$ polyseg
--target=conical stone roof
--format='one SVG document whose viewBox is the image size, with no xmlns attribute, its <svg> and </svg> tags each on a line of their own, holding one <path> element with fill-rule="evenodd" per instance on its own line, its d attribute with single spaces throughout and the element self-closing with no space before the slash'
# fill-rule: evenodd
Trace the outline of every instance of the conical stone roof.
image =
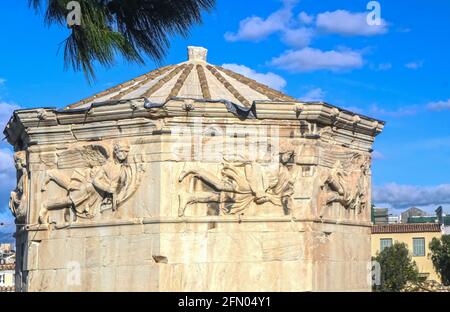
<svg viewBox="0 0 450 312">
<path fill-rule="evenodd" d="M 354 113 L 323 102 L 305 102 L 288 96 L 253 80 L 219 66 L 206 63 L 207 49 L 189 46 L 189 56 L 188 61 L 175 65 L 163 67 L 61 109 L 55 108 L 33 108 L 16 110 L 5 128 L 4 133 L 9 143 L 20 149 L 33 145 L 67 142 L 82 140 L 95 140 L 122 135 L 149 134 L 153 135 L 155 128 L 171 122 L 165 119 L 181 117 L 230 118 L 237 118 L 241 121 L 256 119 L 271 123 L 300 123 L 300 132 L 310 137 L 322 136 L 341 144 L 365 151 L 370 150 L 375 136 L 383 130 L 385 122 L 363 115 Z M 164 119 L 166 121 L 157 124 L 148 120 Z"/>
<path fill-rule="evenodd" d="M 156 69 L 148 73 L 68 106 L 67 109 L 86 108 L 95 103 L 145 98 L 152 103 L 161 104 L 166 102 L 173 98 L 184 98 L 219 101 L 228 101 L 248 108 L 256 101 L 298 102 L 299 101 L 267 86 L 225 68 L 207 63 L 207 50 L 200 47 L 188 47 L 188 61 L 175 65 L 171 65 Z"/>
</svg>

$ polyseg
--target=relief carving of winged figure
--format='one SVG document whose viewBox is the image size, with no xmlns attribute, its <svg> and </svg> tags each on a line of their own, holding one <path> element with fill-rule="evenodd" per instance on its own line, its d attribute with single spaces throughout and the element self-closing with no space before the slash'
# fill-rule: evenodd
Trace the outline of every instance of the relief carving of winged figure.
<svg viewBox="0 0 450 312">
<path fill-rule="evenodd" d="M 39 223 L 48 223 L 48 211 L 65 209 L 65 221 L 70 222 L 70 212 L 74 211 L 74 218 L 92 219 L 98 210 L 102 212 L 106 210 L 115 211 L 135 193 L 142 179 L 144 169 L 141 163 L 137 161 L 130 163 L 128 158 L 130 148 L 126 143 L 120 142 L 114 144 L 111 158 L 104 145 L 90 145 L 68 150 L 58 154 L 58 169 L 47 171 L 42 188 L 42 193 L 47 190 L 48 184 L 52 181 L 67 192 L 65 197 L 58 199 L 51 199 L 43 202 L 39 215 Z M 70 174 L 64 173 L 60 169 L 70 169 L 75 168 Z"/>
</svg>

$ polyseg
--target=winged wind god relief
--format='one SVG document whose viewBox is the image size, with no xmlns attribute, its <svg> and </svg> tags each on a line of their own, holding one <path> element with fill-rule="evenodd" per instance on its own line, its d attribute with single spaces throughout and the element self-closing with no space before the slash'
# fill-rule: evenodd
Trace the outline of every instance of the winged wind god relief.
<svg viewBox="0 0 450 312">
<path fill-rule="evenodd" d="M 321 215 L 323 215 L 324 209 L 333 207 L 335 203 L 339 204 L 347 210 L 352 210 L 360 214 L 370 206 L 368 193 L 370 186 L 370 156 L 366 156 L 358 153 L 348 153 L 328 152 L 329 157 L 325 161 L 334 163 L 321 184 L 320 198 L 319 202 L 323 210 Z"/>
<path fill-rule="evenodd" d="M 180 184 L 186 180 L 192 181 L 197 180 L 201 181 L 203 188 L 209 191 L 192 192 L 192 187 L 186 192 L 179 193 L 179 209 L 178 213 L 180 217 L 185 216 L 186 209 L 191 205 L 216 203 L 221 208 L 217 215 L 237 215 L 246 213 L 254 208 L 257 213 L 259 206 L 267 204 L 284 215 L 291 215 L 294 203 L 293 199 L 294 191 L 294 186 L 300 169 L 294 163 L 295 153 L 293 149 L 280 150 L 279 159 L 276 163 L 265 166 L 257 161 L 233 160 L 224 159 L 220 165 L 220 172 L 218 176 L 203 168 L 198 167 L 183 170 L 179 177 Z"/>
<path fill-rule="evenodd" d="M 28 198 L 27 194 L 28 190 L 28 174 L 26 157 L 26 153 L 24 151 L 20 151 L 14 154 L 14 159 L 15 165 L 17 172 L 17 180 L 16 189 L 11 193 L 9 203 L 9 207 L 16 219 L 16 223 L 25 223 L 26 219 L 27 211 L 27 206 Z"/>
<path fill-rule="evenodd" d="M 39 213 L 39 223 L 48 223 L 48 217 L 49 211 L 64 210 L 64 218 L 66 222 L 76 221 L 79 219 L 92 219 L 99 213 L 109 210 L 116 211 L 129 199 L 134 195 L 140 184 L 145 170 L 142 164 L 142 158 L 139 162 L 136 155 L 133 161 L 129 161 L 130 146 L 124 142 L 117 142 L 113 144 L 112 153 L 103 145 L 90 145 L 74 148 L 61 152 L 57 156 L 57 165 L 59 169 L 47 170 L 41 192 L 47 192 L 48 184 L 52 182 L 65 191 L 66 195 L 61 198 L 44 200 Z"/>
</svg>

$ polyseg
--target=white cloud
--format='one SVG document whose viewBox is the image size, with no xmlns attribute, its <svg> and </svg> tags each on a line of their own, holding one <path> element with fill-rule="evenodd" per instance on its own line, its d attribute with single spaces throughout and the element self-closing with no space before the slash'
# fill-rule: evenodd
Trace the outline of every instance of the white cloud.
<svg viewBox="0 0 450 312">
<path fill-rule="evenodd" d="M 282 30 L 284 27 L 282 20 L 268 18 L 266 21 L 259 17 L 255 16 L 244 19 L 240 23 L 239 31 L 236 34 L 228 31 L 225 35 L 225 40 L 232 42 L 243 40 L 254 41 L 259 41 L 278 31 Z"/>
<path fill-rule="evenodd" d="M 258 42 L 263 40 L 275 33 L 279 33 L 283 42 L 288 45 L 297 48 L 301 48 L 309 45 L 314 35 L 314 31 L 311 28 L 301 27 L 299 21 L 305 25 L 311 23 L 312 17 L 308 16 L 305 12 L 300 13 L 298 22 L 293 17 L 293 9 L 297 1 L 283 1 L 284 5 L 281 9 L 273 13 L 267 18 L 256 16 L 247 17 L 240 22 L 238 31 L 236 33 L 230 32 L 225 33 L 225 39 L 230 42 L 243 41 L 247 41 Z"/>
<path fill-rule="evenodd" d="M 419 109 L 415 106 L 408 106 L 400 107 L 394 110 L 388 110 L 384 108 L 382 108 L 377 105 L 373 105 L 370 110 L 372 114 L 377 115 L 383 116 L 398 117 L 409 116 L 416 115 Z"/>
<path fill-rule="evenodd" d="M 288 24 L 292 18 L 292 9 L 296 2 L 290 1 L 284 1 L 284 6 L 279 10 L 273 13 L 265 19 L 258 16 L 254 16 L 248 17 L 241 21 L 237 33 L 227 32 L 225 35 L 225 39 L 230 42 L 241 41 L 260 41 L 266 38 L 272 34 L 286 29 Z"/>
<path fill-rule="evenodd" d="M 423 67 L 424 62 L 422 61 L 415 61 L 417 62 L 412 62 L 405 64 L 405 67 L 409 69 L 416 70 L 422 67 Z"/>
<path fill-rule="evenodd" d="M 394 183 L 390 183 L 383 186 L 373 187 L 373 202 L 376 204 L 388 204 L 395 208 L 400 209 L 415 206 L 427 206 L 431 205 L 436 206 L 447 204 L 450 204 L 450 184 L 444 184 L 436 186 L 422 186 L 402 185 Z"/>
<path fill-rule="evenodd" d="M 325 96 L 326 92 L 325 92 L 320 88 L 316 88 L 312 89 L 302 96 L 300 98 L 301 100 L 309 102 L 319 102 L 324 101 Z"/>
<path fill-rule="evenodd" d="M 316 21 L 316 25 L 319 30 L 326 33 L 330 33 L 339 34 L 347 36 L 371 36 L 384 34 L 388 31 L 388 27 L 386 21 L 382 20 L 380 25 L 369 25 L 367 22 L 367 13 L 356 13 L 343 10 L 338 10 L 331 12 L 328 11 L 317 15 Z"/>
<path fill-rule="evenodd" d="M 347 49 L 322 50 L 309 47 L 318 32 L 353 36 L 354 35 L 370 36 L 382 34 L 388 32 L 388 23 L 383 20 L 380 26 L 371 26 L 367 21 L 367 13 L 357 13 L 341 10 L 320 13 L 316 17 L 303 11 L 295 16 L 293 11 L 298 0 L 283 0 L 283 7 L 265 18 L 258 16 L 247 17 L 241 21 L 237 32 L 227 32 L 224 37 L 228 41 L 249 41 L 258 42 L 276 33 L 282 42 L 291 48 L 278 57 L 272 59 L 271 65 L 292 72 L 310 72 L 319 70 L 344 71 L 362 67 L 365 63 L 362 56 L 364 52 Z M 392 64 L 387 63 L 376 66 L 375 71 L 384 71 L 392 68 Z"/>
<path fill-rule="evenodd" d="M 413 30 L 410 28 L 401 27 L 396 30 L 400 33 L 409 33 Z"/>
<path fill-rule="evenodd" d="M 318 70 L 342 71 L 363 67 L 363 59 L 361 53 L 352 50 L 340 51 L 333 50 L 327 51 L 323 51 L 318 49 L 308 48 L 294 51 L 288 51 L 278 57 L 273 59 L 271 64 L 280 68 L 294 72 L 310 72 Z"/>
<path fill-rule="evenodd" d="M 359 114 L 364 114 L 364 110 L 362 108 L 355 106 L 343 106 L 342 108 L 348 111 Z"/>
<path fill-rule="evenodd" d="M 0 102 L 0 133 L 2 133 L 4 128 L 12 115 L 13 111 L 20 108 L 18 105 L 10 103 L 2 102 Z"/>
<path fill-rule="evenodd" d="M 297 29 L 289 29 L 285 30 L 282 36 L 282 38 L 283 42 L 290 46 L 297 48 L 302 48 L 308 46 L 311 42 L 312 39 L 314 35 L 314 32 L 309 28 L 299 28 Z"/>
<path fill-rule="evenodd" d="M 314 20 L 314 16 L 310 15 L 309 15 L 305 12 L 303 11 L 299 13 L 298 18 L 300 21 L 302 23 L 307 25 L 312 23 Z"/>
<path fill-rule="evenodd" d="M 414 153 L 417 151 L 437 151 L 442 153 L 443 149 L 447 149 L 450 148 L 450 136 L 434 137 L 429 136 L 422 140 L 415 140 L 415 141 L 403 144 L 402 149 L 410 152 L 408 153 Z"/>
<path fill-rule="evenodd" d="M 12 153 L 9 149 L 3 148 L 1 148 L 0 151 L 0 175 L 3 174 L 8 173 L 6 172 L 10 171 L 13 166 L 13 158 Z M 2 179 L 0 180 L 1 182 L 2 180 Z"/>
<path fill-rule="evenodd" d="M 450 110 L 450 99 L 446 101 L 443 101 L 431 102 L 426 105 L 426 108 L 431 111 L 437 111 Z"/>
<path fill-rule="evenodd" d="M 238 73 L 255 80 L 259 82 L 277 90 L 281 90 L 285 87 L 287 83 L 285 79 L 278 75 L 271 72 L 265 73 L 260 73 L 246 66 L 237 64 L 223 64 L 222 66 L 227 69 L 231 70 Z"/>
<path fill-rule="evenodd" d="M 375 71 L 387 71 L 391 69 L 392 69 L 392 64 L 390 63 L 382 63 L 372 67 Z"/>
<path fill-rule="evenodd" d="M 0 227 L 0 242 L 6 242 L 13 241 L 12 233 L 14 233 L 15 229 L 14 219 L 12 213 L 8 210 L 10 209 L 4 209 L 0 208 L 0 223 L 4 223 L 4 225 Z"/>
<path fill-rule="evenodd" d="M 385 158 L 384 154 L 377 150 L 374 150 L 372 153 L 372 158 L 375 160 L 381 160 L 385 159 Z"/>
<path fill-rule="evenodd" d="M 16 182 L 15 171 L 12 151 L 3 147 L 0 151 L 0 212 L 4 211 L 8 204 L 9 195 L 14 186 Z"/>
<path fill-rule="evenodd" d="M 15 171 L 13 159 L 13 154 L 11 150 L 7 148 L 2 148 L 2 145 L 7 146 L 0 142 L 0 212 L 5 211 L 8 204 L 9 195 L 14 186 L 16 182 Z M 14 110 L 19 109 L 19 106 L 14 104 L 4 102 L 0 102 L 0 135 L 2 135 L 3 130 L 10 118 Z"/>
</svg>

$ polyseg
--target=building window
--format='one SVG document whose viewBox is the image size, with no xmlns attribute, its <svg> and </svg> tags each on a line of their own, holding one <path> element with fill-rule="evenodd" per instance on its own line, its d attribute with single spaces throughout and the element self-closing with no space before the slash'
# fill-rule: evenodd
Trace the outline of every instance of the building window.
<svg viewBox="0 0 450 312">
<path fill-rule="evenodd" d="M 5 274 L 1 274 L 0 277 L 0 284 L 4 284 L 5 282 Z"/>
<path fill-rule="evenodd" d="M 392 245 L 392 239 L 388 238 L 390 239 L 380 239 L 380 252 L 382 252 L 385 248 L 393 246 Z"/>
<path fill-rule="evenodd" d="M 425 239 L 423 238 L 413 238 L 413 256 L 417 257 L 421 256 L 425 256 Z"/>
</svg>

